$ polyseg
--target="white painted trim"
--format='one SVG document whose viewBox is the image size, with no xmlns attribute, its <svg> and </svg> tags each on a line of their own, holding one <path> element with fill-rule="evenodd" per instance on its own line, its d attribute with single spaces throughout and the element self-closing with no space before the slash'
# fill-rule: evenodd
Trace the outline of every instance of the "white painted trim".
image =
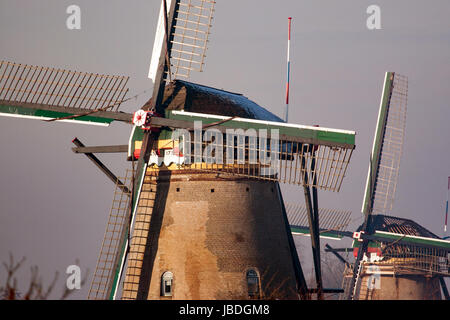
<svg viewBox="0 0 450 320">
<path fill-rule="evenodd" d="M 159 60 L 162 49 L 165 36 L 164 17 L 164 12 L 163 2 L 161 5 L 158 22 L 155 35 L 154 42 L 151 59 L 148 76 L 154 83 L 158 69 Z M 167 8 L 170 8 L 172 0 L 166 0 Z"/>
<path fill-rule="evenodd" d="M 0 113 L 0 116 L 26 119 L 41 120 L 51 120 L 55 118 L 47 117 L 34 116 L 26 115 L 15 114 L 5 113 Z M 109 126 L 109 123 L 99 123 L 90 121 L 86 121 L 74 120 L 67 119 L 63 120 L 55 120 L 55 122 L 62 122 L 71 123 L 82 124 L 98 126 L 107 127 Z"/>
<path fill-rule="evenodd" d="M 384 231 L 380 231 L 376 230 L 375 233 L 378 234 L 392 235 L 400 237 L 411 238 L 425 240 L 429 241 L 433 241 L 448 244 L 450 244 L 450 241 L 446 240 L 439 239 L 426 237 L 416 236 L 408 235 L 397 233 L 393 233 Z"/>
<path fill-rule="evenodd" d="M 132 144 L 133 140 L 132 141 L 136 128 L 138 127 L 134 126 L 133 127 L 133 128 L 131 132 L 128 144 L 128 157 L 134 156 L 131 153 Z"/>
<path fill-rule="evenodd" d="M 380 120 L 384 94 L 385 94 L 385 86 L 388 74 L 386 71 L 383 85 L 381 99 L 379 107 L 378 117 L 377 118 L 375 134 L 374 133 L 373 141 L 371 157 L 372 159 L 375 150 L 375 146 L 376 138 L 378 131 L 378 124 Z M 366 195 L 370 177 L 371 163 L 369 163 L 369 167 L 366 182 L 361 212 L 363 213 L 364 211 L 365 195 Z"/>
<path fill-rule="evenodd" d="M 292 128 L 299 129 L 305 129 L 317 131 L 333 132 L 338 133 L 352 134 L 356 134 L 355 131 L 328 128 L 324 127 L 318 127 L 302 125 L 292 124 L 281 122 L 269 121 L 253 119 L 239 118 L 234 118 L 232 121 L 251 123 L 267 125 L 272 125 L 282 127 Z M 176 115 L 180 115 L 198 117 L 208 118 L 212 119 L 223 120 L 229 119 L 231 117 L 225 116 L 213 115 L 207 114 L 190 112 L 182 111 L 172 111 L 172 114 Z"/>
<path fill-rule="evenodd" d="M 342 238 L 336 237 L 332 237 L 324 236 L 320 235 L 319 237 L 324 239 L 335 240 L 340 240 L 338 241 L 342 240 Z M 309 232 L 308 234 L 295 232 L 290 232 L 294 235 L 298 235 L 310 237 L 310 236 Z"/>
</svg>

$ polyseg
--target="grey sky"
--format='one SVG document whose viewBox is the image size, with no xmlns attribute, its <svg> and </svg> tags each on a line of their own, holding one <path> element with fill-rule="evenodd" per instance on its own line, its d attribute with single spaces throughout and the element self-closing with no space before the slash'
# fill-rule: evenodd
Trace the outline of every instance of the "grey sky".
<svg viewBox="0 0 450 320">
<path fill-rule="evenodd" d="M 319 192 L 321 206 L 353 210 L 353 229 L 361 222 L 360 209 L 384 75 L 385 71 L 396 71 L 409 77 L 409 92 L 405 147 L 393 215 L 412 219 L 441 236 L 448 177 L 450 173 L 450 106 L 450 22 L 448 18 L 450 2 L 446 0 L 423 1 L 385 0 L 305 1 L 218 0 L 204 74 L 193 74 L 191 81 L 242 93 L 279 116 L 283 116 L 286 67 L 287 18 L 292 15 L 291 79 L 290 122 L 353 130 L 357 132 L 357 146 L 340 193 Z M 113 185 L 84 156 L 72 154 L 70 141 L 76 136 L 87 145 L 127 144 L 130 126 L 115 123 L 107 128 L 14 119 L 0 117 L 0 261 L 7 261 L 8 251 L 12 251 L 17 259 L 26 255 L 27 261 L 18 283 L 27 283 L 30 263 L 38 265 L 47 284 L 56 270 L 60 273 L 62 287 L 65 268 L 79 258 L 82 269 L 89 268 L 92 276 L 101 242 L 112 197 Z M 0 59 L 32 64 L 111 74 L 129 75 L 131 94 L 149 91 L 124 106 L 122 110 L 135 111 L 149 98 L 152 84 L 147 75 L 160 0 L 104 0 L 90 1 L 34 0 L 0 0 Z M 82 29 L 74 32 L 66 28 L 66 7 L 72 4 L 80 5 L 82 12 Z M 366 7 L 374 3 L 381 7 L 382 30 L 369 31 L 366 27 Z M 100 157 L 120 176 L 128 165 L 122 154 Z M 301 189 L 283 186 L 286 202 L 303 201 Z M 86 298 L 87 285 L 72 297 Z M 311 261 L 305 261 L 304 268 L 311 269 Z M 0 280 L 5 276 L 2 269 Z"/>
</svg>

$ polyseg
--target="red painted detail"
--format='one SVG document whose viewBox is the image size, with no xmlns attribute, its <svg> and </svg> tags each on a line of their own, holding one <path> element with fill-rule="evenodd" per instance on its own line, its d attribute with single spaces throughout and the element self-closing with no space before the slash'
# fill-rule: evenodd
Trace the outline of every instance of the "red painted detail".
<svg viewBox="0 0 450 320">
<path fill-rule="evenodd" d="M 151 118 L 154 117 L 161 117 L 161 115 L 155 112 L 151 111 L 146 111 L 140 110 L 136 112 L 135 111 L 133 118 L 133 123 L 137 125 L 141 126 L 142 129 L 146 131 L 159 132 L 161 128 L 154 128 L 150 126 Z"/>
<path fill-rule="evenodd" d="M 287 82 L 286 87 L 286 104 L 289 104 L 289 82 Z"/>
<path fill-rule="evenodd" d="M 353 238 L 358 241 L 360 242 L 364 241 L 361 238 L 361 234 L 365 233 L 363 232 L 365 231 L 362 231 L 358 232 L 354 232 L 353 234 Z"/>
<path fill-rule="evenodd" d="M 291 38 L 291 23 L 292 17 L 289 17 L 289 19 L 288 17 L 289 23 L 288 30 L 289 28 L 288 33 L 288 40 L 292 39 Z"/>
<path fill-rule="evenodd" d="M 135 149 L 133 155 L 135 159 L 139 159 L 141 151 L 141 149 Z"/>
<path fill-rule="evenodd" d="M 380 247 L 369 247 L 368 246 L 367 253 L 376 253 L 378 257 L 379 256 L 382 256 L 382 252 Z M 357 257 L 359 248 L 354 248 L 353 250 L 353 254 L 355 258 Z"/>
</svg>

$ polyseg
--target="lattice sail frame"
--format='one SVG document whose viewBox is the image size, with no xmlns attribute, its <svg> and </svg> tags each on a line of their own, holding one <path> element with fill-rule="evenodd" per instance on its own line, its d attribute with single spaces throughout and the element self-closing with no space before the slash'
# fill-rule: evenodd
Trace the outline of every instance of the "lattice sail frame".
<svg viewBox="0 0 450 320">
<path fill-rule="evenodd" d="M 383 260 L 378 263 L 379 265 L 388 264 L 393 265 L 394 269 L 397 274 L 404 273 L 402 274 L 418 272 L 427 274 L 431 276 L 438 275 L 447 277 L 450 276 L 450 251 L 448 250 L 436 248 L 427 248 L 419 246 L 405 245 L 400 245 L 396 244 L 391 246 L 388 245 L 382 249 Z"/>
<path fill-rule="evenodd" d="M 115 76 L 81 72 L 49 67 L 36 66 L 5 61 L 0 61 L 0 100 L 19 103 L 28 103 L 79 109 L 92 110 L 109 107 L 109 111 L 117 111 L 122 101 L 128 90 L 126 86 L 130 77 L 122 76 Z"/>
<path fill-rule="evenodd" d="M 130 208 L 129 203 L 131 194 L 123 191 L 123 188 L 116 184 L 111 208 L 104 236 L 94 274 L 91 283 L 88 295 L 88 299 L 93 300 L 100 300 L 109 299 L 114 284 L 113 280 L 116 275 L 116 268 L 120 261 L 117 261 L 121 256 L 123 241 L 128 232 L 130 216 Z M 125 177 L 118 179 L 131 190 L 133 175 L 132 170 L 127 170 Z"/>
<path fill-rule="evenodd" d="M 385 213 L 392 210 L 398 179 L 405 133 L 408 83 L 407 78 L 395 73 L 393 83 L 393 88 L 390 101 L 381 154 L 374 197 L 373 204 L 373 214 L 380 213 Z"/>
<path fill-rule="evenodd" d="M 207 126 L 217 120 L 224 122 L 227 127 L 219 125 L 206 129 L 202 128 L 182 131 L 177 138 L 173 131 L 168 131 L 160 135 L 160 140 L 165 141 L 170 145 L 158 147 L 164 152 L 158 156 L 154 154 L 150 158 L 149 164 L 159 166 L 163 164 L 181 170 L 194 170 L 233 174 L 238 176 L 298 185 L 315 186 L 324 190 L 339 191 L 355 146 L 354 141 L 355 133 L 351 131 L 297 125 L 258 120 L 218 116 L 179 111 L 172 111 L 168 116 L 173 119 L 189 119 L 191 125 L 200 122 Z M 166 155 L 163 149 L 170 149 Z"/>
<path fill-rule="evenodd" d="M 384 88 L 381 101 L 377 128 L 374 139 L 374 143 L 372 153 L 372 162 L 369 168 L 368 177 L 362 211 L 366 213 L 370 211 L 371 214 L 388 214 L 392 209 L 397 185 L 405 135 L 407 103 L 408 85 L 408 81 L 406 77 L 396 73 L 387 72 L 386 75 Z M 371 183 L 374 187 L 371 191 Z M 376 181 L 369 181 L 374 178 Z"/>
<path fill-rule="evenodd" d="M 177 1 L 175 7 L 173 26 L 168 38 L 171 42 L 171 48 L 167 55 L 170 59 L 170 67 L 166 74 L 166 76 L 170 71 L 170 75 L 165 77 L 166 82 L 180 77 L 186 79 L 190 77 L 190 72 L 195 71 L 202 72 L 205 61 L 206 53 L 214 11 L 215 1 L 207 0 L 165 0 L 167 9 L 171 7 L 173 1 Z M 154 81 L 160 67 L 159 65 L 164 41 L 166 41 L 165 34 L 164 3 L 162 3 L 159 16 L 153 48 L 148 77 Z"/>
<path fill-rule="evenodd" d="M 313 148 L 311 145 L 287 140 L 280 140 L 281 145 L 293 144 L 293 148 L 282 150 L 273 150 L 269 152 L 279 161 L 273 166 L 273 162 L 267 165 L 259 161 L 253 163 L 246 157 L 245 161 L 239 161 L 236 159 L 231 163 L 200 162 L 196 162 L 193 155 L 190 164 L 177 164 L 177 169 L 184 169 L 205 171 L 221 173 L 227 173 L 239 176 L 264 180 L 276 181 L 283 183 L 299 185 L 316 186 L 324 190 L 339 191 L 353 150 L 351 149 L 343 149 L 327 146 L 316 146 L 316 150 L 314 153 L 309 151 Z M 266 152 L 266 149 L 258 147 L 252 147 L 247 144 L 245 146 L 236 148 L 236 153 L 240 151 L 246 154 L 251 152 L 260 153 Z M 202 142 L 202 150 L 204 153 L 210 147 L 226 149 L 226 147 L 212 143 Z M 316 162 L 316 168 L 311 168 L 312 162 Z M 195 149 L 195 144 L 191 142 L 191 149 Z M 226 157 L 225 152 L 223 157 Z"/>
<path fill-rule="evenodd" d="M 319 208 L 319 228 L 321 229 L 337 231 L 344 231 L 350 223 L 351 217 L 351 211 L 345 210 L 334 209 L 324 208 Z M 296 204 L 292 203 L 286 203 L 285 206 L 290 226 L 295 226 L 308 227 L 309 229 L 308 213 L 307 209 L 305 205 Z"/>
<path fill-rule="evenodd" d="M 181 0 L 179 4 L 179 9 L 177 13 L 175 28 L 172 42 L 171 57 L 170 55 L 172 77 L 176 77 L 189 78 L 191 71 L 202 72 L 205 59 L 208 41 L 213 18 L 215 1 L 207 0 Z"/>
</svg>

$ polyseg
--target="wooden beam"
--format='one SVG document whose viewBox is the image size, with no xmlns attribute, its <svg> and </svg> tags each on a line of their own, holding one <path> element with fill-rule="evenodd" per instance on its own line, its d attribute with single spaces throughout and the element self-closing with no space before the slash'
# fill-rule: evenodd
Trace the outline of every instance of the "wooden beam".
<svg viewBox="0 0 450 320">
<path fill-rule="evenodd" d="M 307 284 L 301 265 L 298 255 L 294 240 L 291 231 L 290 233 L 290 228 L 286 210 L 280 187 L 277 182 L 276 185 L 282 209 L 282 213 L 285 226 L 287 233 L 288 240 L 289 246 L 290 251 L 293 262 L 294 270 L 297 282 L 298 289 L 302 299 L 309 299 L 308 292 L 308 288 Z"/>
<path fill-rule="evenodd" d="M 84 109 L 78 108 L 66 107 L 35 103 L 21 102 L 10 101 L 0 100 L 0 105 L 30 109 L 34 110 L 38 110 L 49 111 L 67 114 L 74 115 L 81 115 L 95 110 Z M 107 111 L 99 111 L 86 116 L 94 117 L 103 118 L 132 123 L 133 114 L 123 112 Z"/>
<path fill-rule="evenodd" d="M 439 277 L 439 279 L 442 289 L 445 299 L 446 300 L 450 300 L 450 297 L 448 289 L 446 285 L 445 280 L 443 277 Z"/>
<path fill-rule="evenodd" d="M 339 249 L 334 249 L 330 246 L 327 244 L 324 246 L 326 247 L 325 251 L 328 251 L 333 253 L 337 258 L 337 259 L 343 263 L 348 267 L 350 267 L 351 266 L 349 262 L 346 260 L 338 253 Z M 347 250 L 347 248 L 344 249 Z M 352 252 L 352 250 L 349 251 Z"/>
<path fill-rule="evenodd" d="M 311 192 L 308 183 L 308 171 L 306 165 L 305 157 L 302 157 L 301 163 L 301 167 L 304 171 L 303 180 L 303 184 L 306 208 L 307 208 L 309 226 L 310 230 L 312 250 L 315 273 L 316 283 L 318 292 L 318 298 L 319 300 L 323 299 L 322 290 L 323 288 L 321 272 L 320 247 L 320 240 L 318 214 L 318 207 L 317 192 L 313 191 L 313 195 L 314 199 L 311 201 Z M 311 163 L 311 172 L 315 172 L 315 163 L 313 160 Z M 315 152 L 311 149 L 309 150 L 302 150 L 303 153 L 308 152 Z"/>
<path fill-rule="evenodd" d="M 110 146 L 100 146 L 80 147 L 76 147 L 72 148 L 73 152 L 76 153 L 127 153 L 128 151 L 128 145 L 114 145 Z"/>
<path fill-rule="evenodd" d="M 130 190 L 125 186 L 123 182 L 118 179 L 94 154 L 93 153 L 83 153 L 112 181 L 125 193 L 130 194 Z M 77 138 L 74 138 L 73 143 L 78 147 L 85 147 L 83 143 Z"/>
</svg>

